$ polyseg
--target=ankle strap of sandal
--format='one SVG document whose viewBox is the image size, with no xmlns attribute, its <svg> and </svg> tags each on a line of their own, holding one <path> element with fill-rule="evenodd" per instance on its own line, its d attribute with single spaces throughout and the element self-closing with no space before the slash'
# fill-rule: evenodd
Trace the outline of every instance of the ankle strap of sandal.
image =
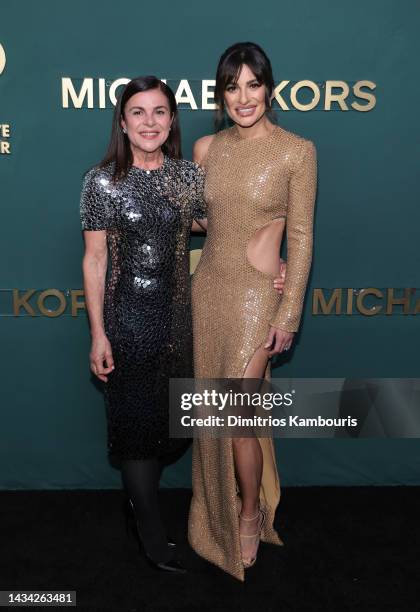
<svg viewBox="0 0 420 612">
<path fill-rule="evenodd" d="M 245 521 L 251 521 L 256 519 L 260 516 L 260 512 L 262 512 L 259 510 L 256 516 L 255 516 L 251 518 L 247 518 L 242 515 L 242 513 L 240 514 L 239 515 L 240 518 Z"/>
</svg>

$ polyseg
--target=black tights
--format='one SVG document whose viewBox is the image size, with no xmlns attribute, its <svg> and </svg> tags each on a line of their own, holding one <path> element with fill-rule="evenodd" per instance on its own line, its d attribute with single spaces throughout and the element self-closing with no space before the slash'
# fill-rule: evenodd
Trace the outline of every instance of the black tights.
<svg viewBox="0 0 420 612">
<path fill-rule="evenodd" d="M 144 549 L 154 562 L 166 562 L 172 558 L 171 551 L 167 544 L 167 538 L 160 514 L 158 498 L 158 489 L 162 466 L 157 458 L 143 460 L 124 460 L 121 465 L 122 479 L 126 491 L 133 504 L 136 517 L 138 522 L 139 530 Z"/>
</svg>

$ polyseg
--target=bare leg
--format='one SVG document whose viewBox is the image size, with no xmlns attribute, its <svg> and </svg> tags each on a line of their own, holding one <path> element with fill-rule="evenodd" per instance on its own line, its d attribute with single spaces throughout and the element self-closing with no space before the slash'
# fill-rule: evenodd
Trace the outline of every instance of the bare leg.
<svg viewBox="0 0 420 612">
<path fill-rule="evenodd" d="M 259 500 L 263 467 L 263 455 L 259 441 L 255 436 L 245 438 L 233 438 L 233 452 L 236 476 L 242 501 L 241 517 L 239 527 L 240 535 L 249 536 L 258 533 L 261 522 L 261 517 L 259 513 Z M 256 270 L 274 277 L 280 272 L 280 261 L 279 256 L 282 237 L 285 225 L 285 217 L 273 220 L 257 230 L 247 244 L 246 254 L 249 264 Z M 268 360 L 268 351 L 261 346 L 255 352 L 247 366 L 243 376 L 245 389 L 247 387 L 246 379 L 263 379 Z M 243 537 L 241 541 L 243 559 L 250 559 L 255 557 L 259 542 L 259 538 Z"/>
<path fill-rule="evenodd" d="M 259 508 L 259 497 L 263 466 L 263 457 L 261 447 L 257 438 L 252 437 L 233 438 L 233 452 L 236 474 L 242 502 L 241 517 L 253 520 L 240 520 L 240 534 L 245 536 L 256 534 L 260 523 Z M 254 354 L 245 371 L 244 378 L 261 379 L 264 375 L 268 359 L 268 351 L 260 347 Z M 258 545 L 257 539 L 251 538 L 241 538 L 241 546 L 244 559 L 251 559 L 255 556 Z"/>
</svg>

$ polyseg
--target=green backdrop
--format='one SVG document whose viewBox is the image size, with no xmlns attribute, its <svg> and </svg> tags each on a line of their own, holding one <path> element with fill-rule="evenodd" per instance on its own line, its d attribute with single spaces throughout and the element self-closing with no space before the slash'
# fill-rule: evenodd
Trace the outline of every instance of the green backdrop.
<svg viewBox="0 0 420 612">
<path fill-rule="evenodd" d="M 119 473 L 109 465 L 106 454 L 105 413 L 100 391 L 91 381 L 88 366 L 89 336 L 85 314 L 73 318 L 67 310 L 59 317 L 13 315 L 11 289 L 80 289 L 83 245 L 78 210 L 82 172 L 99 160 L 108 141 L 112 107 L 99 109 L 96 92 L 94 108 L 62 108 L 62 77 L 70 77 L 77 91 L 86 77 L 107 80 L 153 73 L 175 85 L 187 78 L 194 93 L 200 91 L 201 79 L 213 79 L 218 58 L 225 47 L 239 40 L 252 40 L 262 45 L 272 60 L 276 82 L 310 80 L 319 84 L 322 102 L 310 112 L 276 110 L 279 124 L 314 141 L 318 149 L 319 177 L 314 260 L 302 330 L 291 358 L 273 371 L 276 377 L 418 377 L 419 316 L 405 315 L 397 307 L 391 316 L 334 315 L 314 316 L 311 312 L 312 288 L 418 287 L 420 210 L 417 189 L 420 134 L 418 116 L 420 89 L 418 77 L 420 9 L 419 3 L 378 0 L 352 2 L 268 0 L 262 5 L 242 0 L 175 3 L 165 0 L 153 4 L 129 0 L 120 5 L 106 0 L 41 1 L 20 0 L 1 7 L 0 40 L 7 61 L 0 77 L 0 124 L 11 126 L 0 131 L 0 142 L 8 142 L 10 153 L 0 154 L 2 207 L 0 276 L 1 394 L 0 488 L 93 488 L 120 487 Z M 339 440 L 276 440 L 282 484 L 420 484 L 420 444 L 418 440 L 377 439 Z M 326 80 L 343 80 L 351 87 L 361 79 L 375 82 L 376 105 L 370 112 L 344 111 L 335 103 L 328 112 L 322 106 Z M 190 157 L 193 140 L 212 131 L 212 111 L 181 106 L 184 155 Z M 165 471 L 163 483 L 168 486 L 190 486 L 190 454 Z M 193 248 L 199 248 L 202 240 L 194 237 Z"/>
</svg>

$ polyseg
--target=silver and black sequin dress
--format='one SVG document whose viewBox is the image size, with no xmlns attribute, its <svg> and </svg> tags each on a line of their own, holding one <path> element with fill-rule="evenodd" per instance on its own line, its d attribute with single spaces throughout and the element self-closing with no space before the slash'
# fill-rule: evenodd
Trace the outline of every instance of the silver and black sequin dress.
<svg viewBox="0 0 420 612">
<path fill-rule="evenodd" d="M 111 265 L 106 280 L 104 303 L 104 327 L 112 348 L 115 367 L 104 387 L 107 412 L 108 452 L 122 459 L 142 459 L 164 455 L 186 442 L 168 438 L 168 381 L 170 377 L 193 377 L 189 263 L 189 241 L 192 219 L 205 217 L 203 194 L 204 173 L 197 164 L 184 160 L 177 160 L 165 156 L 163 164 L 160 168 L 148 171 L 132 166 L 126 177 L 114 184 L 112 180 L 113 165 L 92 169 L 86 174 L 83 185 L 80 208 L 82 230 L 106 230 Z"/>
</svg>

